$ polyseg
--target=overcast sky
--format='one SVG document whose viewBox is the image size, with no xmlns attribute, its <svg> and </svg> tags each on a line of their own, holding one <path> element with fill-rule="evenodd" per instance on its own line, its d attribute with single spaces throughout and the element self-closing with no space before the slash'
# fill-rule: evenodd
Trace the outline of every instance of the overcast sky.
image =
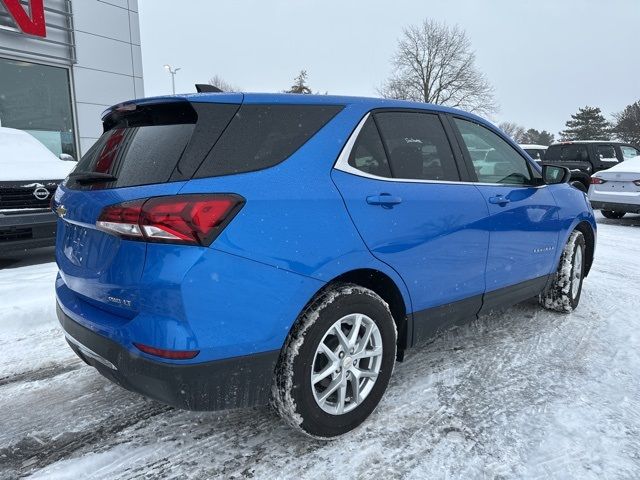
<svg viewBox="0 0 640 480">
<path fill-rule="evenodd" d="M 176 77 L 177 92 L 193 92 L 195 83 L 206 83 L 215 73 L 246 91 L 275 92 L 288 88 L 301 68 L 308 70 L 310 87 L 315 91 L 353 95 L 376 96 L 376 89 L 390 72 L 389 62 L 404 26 L 420 23 L 426 17 L 459 25 L 467 31 L 477 55 L 477 67 L 484 72 L 494 87 L 501 111 L 491 119 L 497 122 L 508 120 L 557 134 L 571 114 L 583 105 L 599 106 L 607 117 L 640 98 L 640 0 L 428 0 L 187 0 L 139 0 L 146 96 L 171 93 L 171 80 L 163 65 L 168 63 L 181 68 Z"/>
</svg>

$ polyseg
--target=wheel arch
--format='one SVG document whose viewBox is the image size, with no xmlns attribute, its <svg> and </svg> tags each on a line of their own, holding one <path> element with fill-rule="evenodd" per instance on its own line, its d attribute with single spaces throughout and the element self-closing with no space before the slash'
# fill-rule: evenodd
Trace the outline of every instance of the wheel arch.
<svg viewBox="0 0 640 480">
<path fill-rule="evenodd" d="M 395 279 L 389 274 L 379 269 L 373 268 L 358 268 L 341 273 L 330 280 L 317 291 L 313 295 L 301 311 L 302 312 L 320 295 L 337 284 L 344 283 L 352 283 L 371 290 L 377 294 L 388 304 L 398 332 L 397 347 L 397 359 L 402 362 L 405 350 L 412 345 L 413 329 L 410 298 L 405 286 L 400 278 Z M 298 320 L 297 318 L 291 327 L 289 336 L 293 330 Z"/>
<path fill-rule="evenodd" d="M 574 229 L 580 231 L 583 235 L 585 239 L 586 250 L 585 278 L 589 273 L 593 264 L 595 249 L 595 242 L 596 240 L 595 233 L 590 223 L 586 221 L 582 221 L 576 225 Z"/>
</svg>

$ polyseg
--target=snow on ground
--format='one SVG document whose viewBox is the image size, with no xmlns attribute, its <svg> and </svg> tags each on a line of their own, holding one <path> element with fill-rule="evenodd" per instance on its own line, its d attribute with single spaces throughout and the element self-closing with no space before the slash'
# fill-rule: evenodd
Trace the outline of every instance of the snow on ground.
<svg viewBox="0 0 640 480">
<path fill-rule="evenodd" d="M 294 433 L 267 408 L 208 413 L 178 411 L 120 389 L 77 360 L 62 339 L 55 317 L 53 295 L 54 263 L 0 270 L 0 353 L 0 478 L 23 476 L 52 479 L 177 478 L 352 478 L 371 479 L 410 478 L 494 478 L 623 479 L 640 477 L 640 216 L 616 221 L 600 219 L 597 257 L 577 311 L 567 316 L 541 310 L 535 303 L 522 304 L 442 335 L 430 344 L 410 352 L 406 361 L 397 365 L 387 394 L 372 417 L 357 431 L 333 442 L 323 443 Z"/>
</svg>

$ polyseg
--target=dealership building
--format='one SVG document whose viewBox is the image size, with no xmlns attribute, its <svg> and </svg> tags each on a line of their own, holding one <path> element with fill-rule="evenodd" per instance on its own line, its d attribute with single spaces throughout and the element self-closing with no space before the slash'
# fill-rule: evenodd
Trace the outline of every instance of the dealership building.
<svg viewBox="0 0 640 480">
<path fill-rule="evenodd" d="M 26 130 L 38 139 L 57 155 L 65 153 L 78 158 L 101 136 L 101 114 L 107 107 L 125 100 L 144 96 L 143 77 L 137 0 L 0 0 L 0 126 Z"/>
</svg>

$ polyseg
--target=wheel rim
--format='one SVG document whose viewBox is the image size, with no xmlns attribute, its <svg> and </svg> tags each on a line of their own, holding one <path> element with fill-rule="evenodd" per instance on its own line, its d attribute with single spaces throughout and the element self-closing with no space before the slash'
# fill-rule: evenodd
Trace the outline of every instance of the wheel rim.
<svg viewBox="0 0 640 480">
<path fill-rule="evenodd" d="M 343 317 L 334 323 L 327 331 L 318 345 L 314 356 L 310 381 L 316 403 L 324 411 L 333 415 L 340 415 L 350 412 L 363 402 L 373 389 L 381 368 L 383 348 L 380 330 L 373 320 L 364 314 L 354 313 Z"/>
<path fill-rule="evenodd" d="M 583 258 L 582 249 L 578 246 L 575 253 L 574 260 L 571 291 L 574 300 L 577 296 L 579 291 L 582 274 L 582 268 Z"/>
</svg>

